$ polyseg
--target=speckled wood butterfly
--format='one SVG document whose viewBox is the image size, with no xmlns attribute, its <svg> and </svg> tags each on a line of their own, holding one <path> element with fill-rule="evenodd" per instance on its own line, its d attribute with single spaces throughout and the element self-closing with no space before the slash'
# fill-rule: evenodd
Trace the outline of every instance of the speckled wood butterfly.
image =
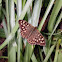
<svg viewBox="0 0 62 62">
<path fill-rule="evenodd" d="M 21 36 L 24 38 L 26 38 L 29 44 L 36 45 L 45 46 L 45 40 L 43 36 L 37 29 L 37 28 L 28 23 L 27 21 L 23 20 L 19 20 L 19 25 L 21 29 Z"/>
</svg>

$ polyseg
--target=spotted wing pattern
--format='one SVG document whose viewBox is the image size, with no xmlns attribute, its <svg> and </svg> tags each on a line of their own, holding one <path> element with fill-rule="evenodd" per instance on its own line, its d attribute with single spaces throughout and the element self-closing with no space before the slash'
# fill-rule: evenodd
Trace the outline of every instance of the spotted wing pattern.
<svg viewBox="0 0 62 62">
<path fill-rule="evenodd" d="M 29 38 L 27 39 L 28 43 L 35 45 L 45 46 L 45 40 L 42 34 L 36 29 L 34 29 L 34 30 Z"/>
<path fill-rule="evenodd" d="M 19 25 L 21 29 L 21 36 L 24 38 L 26 38 L 29 44 L 36 45 L 45 46 L 45 40 L 43 36 L 37 29 L 38 28 L 36 28 L 24 20 L 19 20 Z"/>
<path fill-rule="evenodd" d="M 19 20 L 19 25 L 21 29 L 21 33 L 22 37 L 27 39 L 34 28 L 31 24 L 28 23 L 24 20 Z"/>
</svg>

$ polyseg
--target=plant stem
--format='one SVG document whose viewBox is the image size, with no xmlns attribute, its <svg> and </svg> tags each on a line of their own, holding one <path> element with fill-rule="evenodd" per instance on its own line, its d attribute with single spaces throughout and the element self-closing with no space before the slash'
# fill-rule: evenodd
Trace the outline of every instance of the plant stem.
<svg viewBox="0 0 62 62">
<path fill-rule="evenodd" d="M 49 4 L 46 10 L 41 22 L 40 23 L 39 27 L 38 28 L 39 31 L 41 31 L 43 25 L 50 11 L 55 0 L 50 0 Z"/>
<path fill-rule="evenodd" d="M 46 57 L 43 62 L 47 62 L 49 58 L 55 47 L 56 43 L 52 46 L 51 47 Z"/>
<path fill-rule="evenodd" d="M 30 5 L 31 2 L 32 4 L 32 0 L 28 0 L 22 12 L 20 17 L 18 19 L 16 23 L 16 24 L 12 30 L 12 31 L 9 35 L 7 39 L 4 41 L 2 45 L 0 45 L 0 50 L 5 46 L 7 45 L 10 40 L 14 37 L 14 35 L 16 32 L 19 26 L 18 22 L 21 18 L 21 21 L 24 17 Z"/>
<path fill-rule="evenodd" d="M 52 11 L 48 24 L 48 28 L 49 32 L 52 32 L 53 31 L 56 19 L 57 16 L 62 6 L 62 0 L 56 0 L 56 2 Z"/>
<path fill-rule="evenodd" d="M 55 55 L 54 60 L 54 62 L 57 62 L 59 50 L 60 42 L 61 44 L 61 39 L 59 39 L 57 43 Z"/>
<path fill-rule="evenodd" d="M 50 39 L 57 27 L 61 21 L 62 16 L 62 12 L 61 12 L 59 17 L 53 30 L 50 36 L 49 35 L 49 39 Z"/>
<path fill-rule="evenodd" d="M 10 32 L 10 28 L 9 19 L 9 9 L 8 4 L 8 0 L 6 0 L 6 10 L 7 22 L 8 34 L 8 36 Z"/>
<path fill-rule="evenodd" d="M 21 60 L 22 57 L 21 54 L 23 54 L 19 51 L 22 51 L 22 39 L 20 33 L 20 29 L 18 29 L 17 38 L 18 39 L 17 46 L 17 62 L 22 62 L 22 58 Z M 17 0 L 17 17 L 18 19 L 21 14 L 22 10 L 22 0 Z"/>
<path fill-rule="evenodd" d="M 15 49 L 16 45 L 15 38 L 14 36 L 12 40 L 11 41 L 10 43 L 9 41 L 8 52 L 8 62 L 16 62 L 16 47 Z M 9 10 L 10 22 L 10 26 L 11 32 L 12 30 L 15 25 L 15 14 L 14 5 L 14 1 L 13 0 L 9 0 Z"/>
</svg>

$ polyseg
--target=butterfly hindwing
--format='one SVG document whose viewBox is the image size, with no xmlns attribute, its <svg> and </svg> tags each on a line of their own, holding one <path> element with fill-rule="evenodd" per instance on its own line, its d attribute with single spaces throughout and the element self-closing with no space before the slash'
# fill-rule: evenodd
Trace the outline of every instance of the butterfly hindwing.
<svg viewBox="0 0 62 62">
<path fill-rule="evenodd" d="M 28 41 L 27 39 L 28 43 L 36 45 L 45 46 L 45 41 L 43 36 L 36 28 L 28 39 Z"/>
</svg>

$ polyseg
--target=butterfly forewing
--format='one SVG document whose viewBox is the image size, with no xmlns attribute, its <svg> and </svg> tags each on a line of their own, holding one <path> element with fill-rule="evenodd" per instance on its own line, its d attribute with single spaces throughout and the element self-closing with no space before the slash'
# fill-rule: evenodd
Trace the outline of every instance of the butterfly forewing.
<svg viewBox="0 0 62 62">
<path fill-rule="evenodd" d="M 28 23 L 24 20 L 19 20 L 19 24 L 21 29 L 21 33 L 22 37 L 27 39 L 34 28 L 31 24 Z"/>
<path fill-rule="evenodd" d="M 43 36 L 36 28 L 32 33 L 30 37 L 27 39 L 28 43 L 36 45 L 45 46 L 45 41 Z"/>
</svg>

